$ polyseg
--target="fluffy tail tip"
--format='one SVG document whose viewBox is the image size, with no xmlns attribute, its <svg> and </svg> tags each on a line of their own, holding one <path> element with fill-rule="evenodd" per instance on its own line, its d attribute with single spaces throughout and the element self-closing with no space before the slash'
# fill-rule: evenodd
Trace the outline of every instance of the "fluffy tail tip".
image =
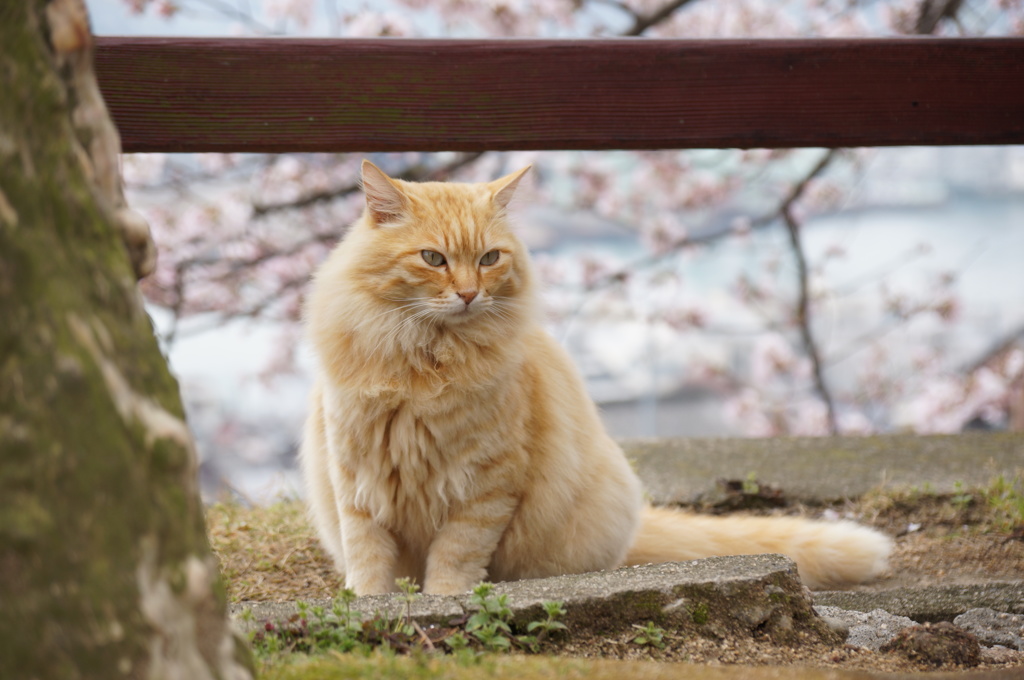
<svg viewBox="0 0 1024 680">
<path fill-rule="evenodd" d="M 797 550 L 796 560 L 802 580 L 811 589 L 823 589 L 847 587 L 875 579 L 887 569 L 888 561 L 893 549 L 893 540 L 878 531 L 849 521 L 820 523 L 822 533 L 805 546 L 807 550 Z"/>
</svg>

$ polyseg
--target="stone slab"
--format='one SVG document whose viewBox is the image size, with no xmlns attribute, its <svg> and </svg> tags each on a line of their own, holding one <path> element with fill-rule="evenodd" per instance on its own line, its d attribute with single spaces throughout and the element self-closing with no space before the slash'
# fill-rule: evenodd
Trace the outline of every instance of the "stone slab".
<svg viewBox="0 0 1024 680">
<path fill-rule="evenodd" d="M 983 644 L 991 646 L 997 645 L 1024 652 L 1024 615 L 1014 614 L 994 610 L 990 608 L 976 608 L 968 611 L 954 618 L 954 624 L 966 630 L 976 636 Z"/>
<path fill-rule="evenodd" d="M 633 626 L 650 622 L 672 631 L 719 638 L 767 634 L 780 643 L 812 638 L 839 643 L 839 638 L 813 611 L 809 593 L 799 581 L 794 562 L 779 554 L 711 558 L 686 562 L 621 568 L 616 570 L 495 584 L 495 595 L 506 595 L 515 623 L 525 626 L 529 621 L 544 619 L 542 602 L 556 600 L 563 602 L 567 612 L 564 621 L 573 635 L 588 634 L 610 636 L 634 632 Z M 425 596 L 413 603 L 410 616 L 421 624 L 446 623 L 475 609 L 468 596 Z M 244 603 L 232 605 L 231 613 L 242 628 L 252 630 L 267 621 L 287 620 L 298 611 L 294 603 Z M 391 619 L 406 615 L 406 604 L 399 594 L 358 597 L 351 607 L 367 616 L 378 614 Z M 330 602 L 320 601 L 309 604 L 330 607 Z M 252 616 L 242 617 L 243 610 L 250 609 Z"/>
<path fill-rule="evenodd" d="M 654 503 L 694 503 L 718 494 L 717 479 L 746 480 L 751 474 L 760 482 L 782 489 L 787 498 L 810 501 L 830 501 L 860 496 L 871 490 L 928 487 L 937 492 L 952 492 L 958 482 L 968 487 L 986 486 L 999 474 L 1010 476 L 1024 471 L 1024 432 L 989 432 L 931 436 L 905 435 L 850 437 L 740 439 L 661 438 L 624 440 L 620 442 L 642 480 L 646 490 Z"/>
<path fill-rule="evenodd" d="M 951 621 L 971 609 L 984 607 L 1013 614 L 1024 614 L 1024 582 L 998 582 L 985 584 L 902 588 L 873 592 L 839 591 L 821 591 L 814 593 L 814 605 L 827 606 L 848 610 L 866 612 L 881 609 L 894 615 L 907 617 L 921 623 L 928 622 Z"/>
<path fill-rule="evenodd" d="M 845 635 L 847 644 L 878 651 L 882 646 L 894 638 L 900 630 L 918 624 L 909 618 L 893 615 L 885 611 L 877 609 L 867 613 L 817 605 L 813 608 L 832 628 Z"/>
</svg>

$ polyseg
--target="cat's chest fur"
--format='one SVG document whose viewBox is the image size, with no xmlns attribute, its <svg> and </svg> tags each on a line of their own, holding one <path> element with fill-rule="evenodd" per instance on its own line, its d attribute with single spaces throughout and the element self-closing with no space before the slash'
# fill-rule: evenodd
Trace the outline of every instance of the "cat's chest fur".
<svg viewBox="0 0 1024 680">
<path fill-rule="evenodd" d="M 411 541 L 421 542 L 434 535 L 453 509 L 473 497 L 477 486 L 495 458 L 501 457 L 514 443 L 501 436 L 503 415 L 499 399 L 487 389 L 468 395 L 447 391 L 427 396 L 380 394 L 372 397 L 352 391 L 338 391 L 325 401 L 327 418 L 342 439 L 337 447 L 338 463 L 347 471 L 348 489 L 355 507 L 372 515 L 377 522 Z M 475 408 L 465 408 L 468 400 Z"/>
</svg>

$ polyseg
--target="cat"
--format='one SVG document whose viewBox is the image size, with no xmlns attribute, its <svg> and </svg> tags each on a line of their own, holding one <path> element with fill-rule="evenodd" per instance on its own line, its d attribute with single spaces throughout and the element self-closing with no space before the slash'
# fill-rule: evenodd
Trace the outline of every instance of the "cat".
<svg viewBox="0 0 1024 680">
<path fill-rule="evenodd" d="M 426 593 L 462 594 L 483 580 L 504 581 L 730 554 L 785 553 L 794 559 L 804 583 L 813 588 L 848 586 L 872 578 L 885 568 L 892 541 L 882 534 L 850 522 L 822 522 L 796 518 L 710 517 L 646 506 L 639 481 L 618 445 L 608 436 L 570 358 L 539 323 L 535 279 L 527 251 L 509 227 L 508 205 L 526 168 L 490 183 L 412 183 L 391 178 L 367 160 L 361 167 L 366 209 L 315 275 L 305 311 L 307 334 L 319 363 L 300 455 L 312 522 L 348 587 L 360 595 L 394 591 L 396 577 L 413 577 Z"/>
</svg>

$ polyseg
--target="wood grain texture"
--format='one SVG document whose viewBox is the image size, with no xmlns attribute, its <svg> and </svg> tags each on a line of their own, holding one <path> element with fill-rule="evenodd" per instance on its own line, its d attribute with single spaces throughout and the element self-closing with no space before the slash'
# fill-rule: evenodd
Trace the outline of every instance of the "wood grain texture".
<svg viewBox="0 0 1024 680">
<path fill-rule="evenodd" d="M 763 40 L 735 41 L 588 40 L 554 41 L 326 40 L 99 38 L 96 72 L 126 151 L 227 151 L 231 152 L 517 150 L 1024 144 L 1024 39 Z"/>
</svg>

